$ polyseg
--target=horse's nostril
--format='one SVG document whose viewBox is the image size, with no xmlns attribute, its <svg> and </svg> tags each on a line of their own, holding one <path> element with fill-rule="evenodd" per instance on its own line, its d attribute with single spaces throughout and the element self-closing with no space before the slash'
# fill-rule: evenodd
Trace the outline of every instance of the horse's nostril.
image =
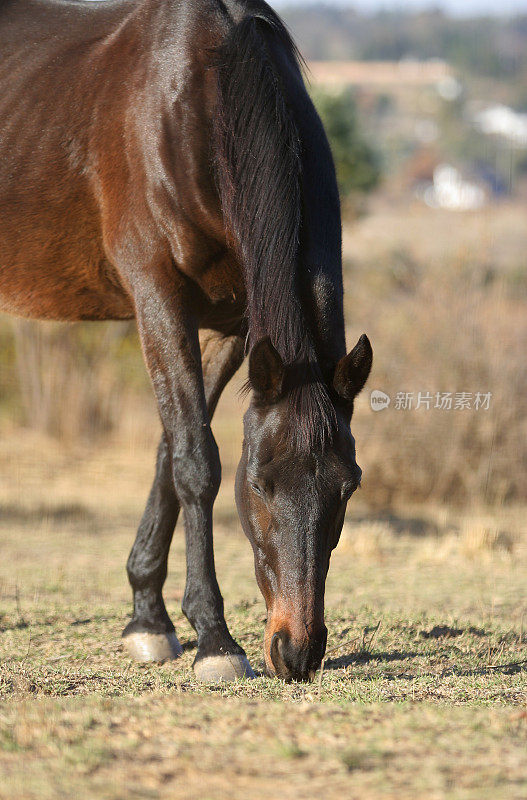
<svg viewBox="0 0 527 800">
<path fill-rule="evenodd" d="M 284 661 L 283 650 L 284 652 L 283 633 L 281 632 L 276 632 L 273 636 L 271 642 L 270 654 L 273 665 L 278 675 L 285 677 L 285 673 L 288 671 Z"/>
<path fill-rule="evenodd" d="M 312 681 L 322 659 L 325 649 L 327 633 L 325 627 L 320 637 L 314 640 L 297 645 L 291 639 L 288 631 L 278 631 L 272 636 L 270 648 L 270 658 L 277 676 L 287 681 L 293 680 L 306 681 Z"/>
</svg>

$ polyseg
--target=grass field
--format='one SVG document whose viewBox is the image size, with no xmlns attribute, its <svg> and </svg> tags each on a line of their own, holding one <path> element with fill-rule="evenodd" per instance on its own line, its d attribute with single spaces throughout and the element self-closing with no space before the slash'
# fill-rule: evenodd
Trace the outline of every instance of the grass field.
<svg viewBox="0 0 527 800">
<path fill-rule="evenodd" d="M 527 510 L 510 502 L 525 496 L 525 232 L 523 208 L 505 205 L 462 217 L 379 201 L 370 214 L 345 230 L 344 245 L 348 342 L 366 330 L 374 342 L 375 362 L 369 388 L 398 389 L 488 389 L 496 400 L 490 415 L 370 413 L 367 392 L 359 397 L 353 423 L 364 487 L 352 500 L 341 542 L 333 557 L 327 589 L 328 654 L 323 670 L 311 685 L 285 684 L 262 676 L 262 644 L 265 610 L 256 586 L 250 549 L 240 529 L 233 503 L 234 468 L 240 452 L 242 402 L 236 392 L 245 378 L 241 374 L 223 396 L 214 423 L 225 474 L 215 510 L 217 567 L 229 624 L 259 674 L 253 682 L 207 687 L 194 682 L 195 635 L 179 611 L 184 583 L 183 537 L 179 527 L 173 542 L 165 598 L 185 650 L 181 660 L 158 667 L 132 664 L 121 648 L 120 635 L 131 611 L 125 564 L 152 478 L 157 429 L 153 400 L 146 392 L 113 391 L 116 363 L 102 359 L 83 367 L 52 346 L 42 362 L 43 389 L 27 407 L 34 422 L 46 401 L 53 420 L 67 418 L 62 440 L 13 426 L 17 410 L 5 403 L 0 417 L 0 798 L 8 800 L 163 798 L 247 800 L 305 798 L 525 800 L 527 793 Z M 86 396 L 100 380 L 102 410 L 109 396 L 119 413 L 114 426 L 87 446 L 77 433 Z M 440 504 L 446 499 L 459 501 L 457 511 Z M 125 372 L 132 362 L 121 357 L 117 366 Z"/>
<path fill-rule="evenodd" d="M 527 547 L 522 509 L 502 512 L 498 518 L 453 515 L 441 509 L 413 510 L 372 518 L 358 500 L 352 503 L 340 545 L 333 557 L 327 591 L 328 653 L 323 672 L 312 685 L 284 684 L 261 675 L 264 607 L 255 583 L 250 549 L 241 532 L 232 501 L 232 461 L 239 444 L 238 417 L 220 409 L 216 429 L 227 464 L 216 516 L 217 565 L 231 631 L 242 643 L 259 674 L 254 681 L 214 687 L 197 685 L 191 670 L 196 637 L 179 610 L 184 578 L 182 531 L 176 531 L 166 589 L 167 604 L 185 649 L 181 660 L 157 667 L 131 664 L 118 641 L 131 606 L 124 565 L 151 476 L 153 450 L 146 441 L 124 448 L 69 449 L 33 435 L 6 431 L 0 452 L 0 661 L 0 798 L 300 798 L 526 798 L 527 792 L 527 646 L 526 581 Z"/>
</svg>

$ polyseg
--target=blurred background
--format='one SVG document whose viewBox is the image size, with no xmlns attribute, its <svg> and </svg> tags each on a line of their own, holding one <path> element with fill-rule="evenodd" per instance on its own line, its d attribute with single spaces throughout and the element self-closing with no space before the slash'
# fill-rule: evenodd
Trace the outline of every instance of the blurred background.
<svg viewBox="0 0 527 800">
<path fill-rule="evenodd" d="M 364 330 L 371 338 L 375 352 L 374 368 L 367 388 L 357 403 L 353 426 L 364 485 L 350 506 L 377 517 L 402 508 L 477 510 L 495 518 L 525 503 L 527 492 L 527 134 L 527 4 L 519 2 L 473 2 L 441 4 L 406 3 L 404 8 L 363 0 L 355 4 L 274 4 L 283 16 L 307 61 L 306 79 L 329 136 L 335 158 L 343 206 L 345 308 L 350 346 Z M 45 504 L 51 497 L 77 497 L 80 480 L 89 492 L 132 474 L 137 514 L 146 498 L 160 426 L 133 323 L 49 324 L 0 317 L 0 499 L 17 505 Z M 223 458 L 224 486 L 218 508 L 233 508 L 232 481 L 241 445 L 242 373 L 224 395 L 214 425 Z M 381 391 L 391 402 L 381 410 L 372 410 L 370 391 Z M 93 465 L 88 476 L 80 477 L 87 461 Z"/>
</svg>

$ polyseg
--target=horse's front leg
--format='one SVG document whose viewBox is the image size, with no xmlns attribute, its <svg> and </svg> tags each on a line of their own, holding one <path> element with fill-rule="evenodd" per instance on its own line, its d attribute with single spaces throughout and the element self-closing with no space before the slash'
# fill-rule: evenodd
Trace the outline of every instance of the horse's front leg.
<svg viewBox="0 0 527 800">
<path fill-rule="evenodd" d="M 171 273 L 169 283 L 164 280 L 150 281 L 148 286 L 140 285 L 135 292 L 137 321 L 146 361 L 155 389 L 164 430 L 164 437 L 158 457 L 158 473 L 163 446 L 167 448 L 175 494 L 184 513 L 187 550 L 187 581 L 182 609 L 198 633 L 198 649 L 194 665 L 197 676 L 204 680 L 230 679 L 252 673 L 243 650 L 231 637 L 224 618 L 222 597 L 216 580 L 212 539 L 212 509 L 219 485 L 221 472 L 218 451 L 209 423 L 209 415 L 213 410 L 222 388 L 238 366 L 241 358 L 240 343 L 210 339 L 204 350 L 205 382 L 202 370 L 196 319 L 182 283 L 175 292 L 174 277 Z M 129 564 L 129 573 L 133 587 L 139 572 L 143 586 L 137 588 L 144 593 L 144 566 L 152 553 L 154 570 L 145 570 L 153 576 L 145 593 L 154 600 L 156 614 L 161 616 L 161 629 L 170 635 L 171 626 L 162 603 L 161 588 L 166 572 L 166 561 L 178 505 L 173 503 L 162 510 L 162 520 L 157 525 L 159 535 L 141 537 L 141 527 L 133 550 Z M 133 620 L 125 632 L 128 638 L 139 631 Z M 155 475 L 160 483 L 157 490 L 162 489 L 162 476 Z M 171 291 L 165 292 L 163 287 L 168 285 Z M 177 646 L 173 638 L 169 646 Z"/>
<path fill-rule="evenodd" d="M 174 489 L 171 448 L 167 436 L 163 433 L 158 447 L 155 477 L 127 564 L 127 571 L 133 594 L 133 616 L 123 632 L 124 643 L 130 655 L 137 661 L 163 661 L 178 657 L 183 651 L 176 636 L 173 624 L 165 608 L 162 591 L 166 577 L 169 551 L 180 508 Z"/>
<path fill-rule="evenodd" d="M 170 546 L 180 509 L 174 486 L 171 449 L 164 432 L 158 448 L 155 477 L 127 564 L 127 570 L 133 593 L 133 616 L 123 632 L 124 643 L 131 656 L 137 661 L 163 661 L 174 658 L 181 654 L 181 647 L 177 639 L 173 625 L 166 610 L 162 592 L 167 573 L 167 564 Z M 220 394 L 243 361 L 244 340 L 238 336 L 227 336 L 215 331 L 205 330 L 200 332 L 201 361 L 208 414 L 211 420 Z"/>
</svg>

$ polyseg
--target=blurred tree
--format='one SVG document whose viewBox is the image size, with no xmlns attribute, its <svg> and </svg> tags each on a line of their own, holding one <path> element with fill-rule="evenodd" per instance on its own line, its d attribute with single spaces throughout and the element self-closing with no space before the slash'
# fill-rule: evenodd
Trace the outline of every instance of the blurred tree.
<svg viewBox="0 0 527 800">
<path fill-rule="evenodd" d="M 370 192 L 378 185 L 381 175 L 379 154 L 361 135 L 355 101 L 351 90 L 345 90 L 338 94 L 329 93 L 318 88 L 312 91 L 312 98 L 326 130 L 335 163 L 339 188 L 342 197 L 346 198 Z"/>
<path fill-rule="evenodd" d="M 470 17 L 450 16 L 437 9 L 412 12 L 404 9 L 404 2 L 398 10 L 363 14 L 342 3 L 340 8 L 334 4 L 306 3 L 289 4 L 283 11 L 284 18 L 307 60 L 344 60 L 348 59 L 394 61 L 409 57 L 423 60 L 433 58 L 443 59 L 462 72 L 476 77 L 489 76 L 520 86 L 524 85 L 527 67 L 527 14 Z"/>
</svg>

